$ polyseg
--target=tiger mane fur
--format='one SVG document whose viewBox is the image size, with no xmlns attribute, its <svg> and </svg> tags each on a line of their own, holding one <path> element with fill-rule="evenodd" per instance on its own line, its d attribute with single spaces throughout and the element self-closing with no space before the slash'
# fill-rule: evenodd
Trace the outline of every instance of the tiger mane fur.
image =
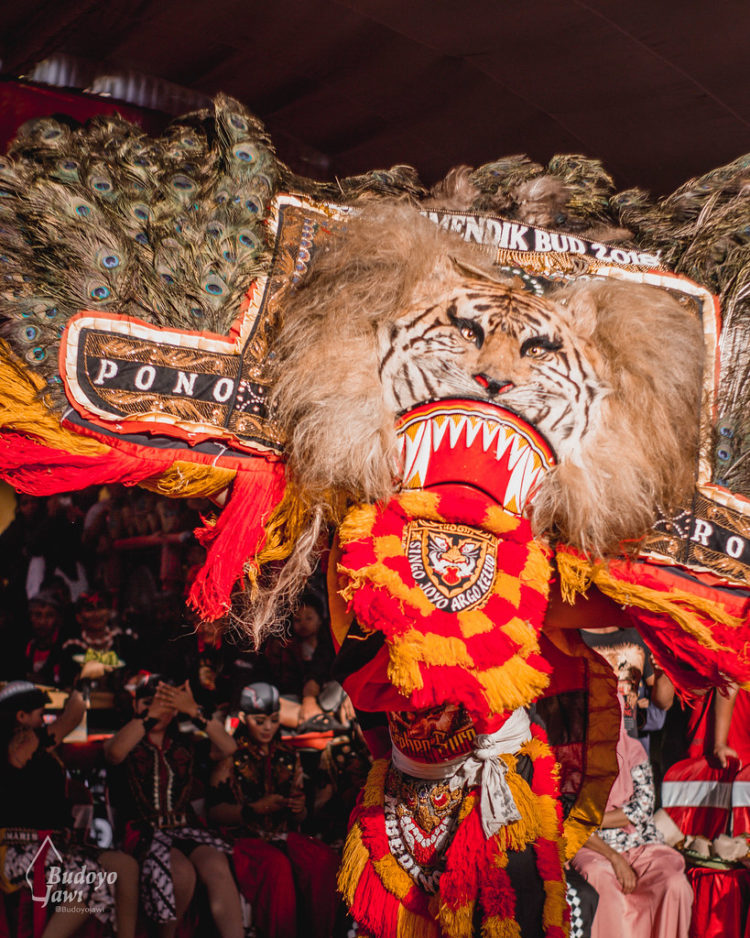
<svg viewBox="0 0 750 938">
<path fill-rule="evenodd" d="M 642 284 L 606 279 L 573 283 L 551 297 L 567 307 L 574 323 L 591 332 L 584 345 L 609 389 L 597 429 L 583 440 L 576 460 L 562 460 L 540 487 L 533 502 L 534 530 L 601 557 L 625 551 L 633 552 L 661 513 L 670 513 L 690 500 L 697 472 L 704 350 L 702 329 L 698 319 L 664 290 Z"/>
<path fill-rule="evenodd" d="M 284 327 L 277 346 L 278 376 L 272 401 L 273 412 L 287 439 L 288 477 L 308 508 L 308 528 L 256 617 L 265 618 L 278 600 L 292 597 L 310 571 L 319 537 L 326 524 L 340 522 L 343 506 L 386 499 L 397 489 L 395 413 L 387 406 L 378 373 L 376 328 L 396 320 L 420 300 L 456 261 L 507 284 L 510 278 L 494 270 L 490 255 L 441 230 L 406 203 L 378 203 L 349 221 L 343 237 L 333 237 L 314 257 L 309 278 L 291 294 L 284 309 Z M 629 283 L 588 281 L 560 288 L 553 298 L 561 319 L 573 333 L 608 389 L 599 420 L 574 458 L 563 459 L 545 479 L 534 498 L 532 522 L 537 536 L 558 539 L 603 558 L 621 551 L 623 541 L 637 542 L 650 528 L 659 513 L 685 500 L 693 486 L 697 455 L 703 347 L 700 323 L 663 290 Z"/>
</svg>

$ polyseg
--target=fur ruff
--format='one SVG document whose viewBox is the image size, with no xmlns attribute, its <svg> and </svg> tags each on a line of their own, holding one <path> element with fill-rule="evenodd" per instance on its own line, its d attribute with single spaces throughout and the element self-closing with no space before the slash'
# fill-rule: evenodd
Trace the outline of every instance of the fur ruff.
<svg viewBox="0 0 750 938">
<path fill-rule="evenodd" d="M 609 389 L 596 429 L 584 439 L 576 461 L 564 459 L 545 479 L 533 503 L 534 528 L 598 556 L 608 556 L 628 547 L 636 550 L 638 541 L 650 529 L 661 511 L 668 512 L 686 503 L 692 493 L 697 468 L 704 347 L 700 323 L 663 289 L 616 281 L 587 281 L 562 288 L 553 298 L 569 309 L 574 325 L 592 329 L 584 350 Z"/>
<path fill-rule="evenodd" d="M 278 346 L 279 376 L 273 400 L 275 415 L 288 439 L 288 475 L 309 504 L 310 533 L 288 561 L 283 578 L 283 596 L 291 597 L 307 573 L 324 523 L 340 523 L 344 506 L 389 498 L 396 489 L 394 413 L 388 406 L 378 376 L 376 329 L 423 302 L 426 308 L 437 282 L 443 287 L 455 260 L 498 280 L 487 254 L 438 229 L 405 203 L 379 204 L 351 220 L 343 238 L 333 238 L 315 260 L 310 278 L 295 292 L 285 310 L 285 326 Z M 579 351 L 589 360 L 608 391 L 595 422 L 575 454 L 565 457 L 540 487 L 533 504 L 533 523 L 536 536 L 558 539 L 601 557 L 622 551 L 622 541 L 636 542 L 647 532 L 660 512 L 684 501 L 693 485 L 697 457 L 703 350 L 700 324 L 663 290 L 643 285 L 591 281 L 561 288 L 553 297 L 564 328 L 573 331 Z M 265 603 L 266 617 L 275 599 L 270 595 Z"/>
</svg>

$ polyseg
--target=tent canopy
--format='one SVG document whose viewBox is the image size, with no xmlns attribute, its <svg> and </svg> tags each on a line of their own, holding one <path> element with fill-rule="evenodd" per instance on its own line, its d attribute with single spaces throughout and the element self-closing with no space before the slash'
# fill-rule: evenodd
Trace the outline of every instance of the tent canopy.
<svg viewBox="0 0 750 938">
<path fill-rule="evenodd" d="M 208 95 L 222 90 L 239 98 L 265 121 L 282 156 L 307 175 L 329 179 L 399 162 L 414 163 L 426 183 L 433 183 L 459 162 L 475 165 L 519 151 L 544 164 L 554 153 L 575 152 L 602 159 L 621 189 L 635 184 L 665 194 L 686 179 L 750 151 L 750 82 L 746 81 L 750 7 L 735 0 L 709 5 L 696 0 L 634 0 L 619 4 L 606 0 L 536 0 L 515 4 L 486 0 L 279 0 L 254 4 L 243 0 L 111 0 L 107 4 L 90 0 L 15 0 L 0 9 L 0 56 L 5 76 L 28 75 L 36 63 L 60 52 L 108 69 L 145 73 Z"/>
</svg>

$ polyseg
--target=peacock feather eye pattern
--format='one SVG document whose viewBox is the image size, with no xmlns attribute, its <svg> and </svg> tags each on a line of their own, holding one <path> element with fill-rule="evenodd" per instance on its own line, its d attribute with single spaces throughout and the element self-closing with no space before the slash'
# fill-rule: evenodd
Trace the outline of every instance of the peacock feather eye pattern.
<svg viewBox="0 0 750 938">
<path fill-rule="evenodd" d="M 97 262 L 98 266 L 106 271 L 112 272 L 121 266 L 122 260 L 120 255 L 115 249 L 109 248 L 102 248 L 97 253 Z"/>
<path fill-rule="evenodd" d="M 214 274 L 211 274 L 204 278 L 203 287 L 204 291 L 212 297 L 219 297 L 223 295 L 227 289 L 226 285 L 218 275 Z"/>
<path fill-rule="evenodd" d="M 248 143 L 242 143 L 236 145 L 233 149 L 233 153 L 236 158 L 242 162 L 248 164 L 257 162 L 258 154 L 255 147 Z"/>
<path fill-rule="evenodd" d="M 184 174 L 177 174 L 172 177 L 171 184 L 174 189 L 182 193 L 191 192 L 196 188 L 195 182 L 188 176 Z"/>
<path fill-rule="evenodd" d="M 8 330 L 8 342 L 45 378 L 45 400 L 64 408 L 65 396 L 57 377 L 58 343 L 70 317 L 87 308 L 134 315 L 156 325 L 227 333 L 252 282 L 265 268 L 269 255 L 268 236 L 263 224 L 281 172 L 262 126 L 238 102 L 220 96 L 211 113 L 176 120 L 156 139 L 116 115 L 102 115 L 75 129 L 48 117 L 27 123 L 0 162 L 0 268 L 12 278 L 12 286 L 0 295 L 0 314 L 17 326 Z M 12 232 L 5 235 L 6 219 Z"/>
<path fill-rule="evenodd" d="M 26 360 L 35 365 L 37 365 L 45 361 L 47 357 L 47 350 L 41 346 L 37 346 L 28 351 L 25 356 Z"/>
<path fill-rule="evenodd" d="M 134 203 L 131 208 L 131 213 L 136 220 L 140 222 L 148 221 L 150 216 L 149 207 L 143 203 Z"/>
</svg>

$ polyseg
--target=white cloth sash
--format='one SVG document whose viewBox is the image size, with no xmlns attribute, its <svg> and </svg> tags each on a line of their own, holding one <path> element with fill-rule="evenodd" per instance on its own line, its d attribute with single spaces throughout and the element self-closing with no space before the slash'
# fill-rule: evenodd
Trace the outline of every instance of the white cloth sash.
<svg viewBox="0 0 750 938">
<path fill-rule="evenodd" d="M 488 838 L 496 833 L 500 828 L 521 818 L 506 780 L 507 766 L 499 755 L 516 753 L 521 745 L 531 738 L 529 717 L 525 709 L 519 707 L 494 734 L 477 734 L 472 752 L 458 758 L 434 764 L 417 762 L 394 746 L 392 752 L 392 762 L 395 768 L 407 775 L 426 780 L 450 779 L 453 787 L 463 786 L 472 787 L 480 785 L 480 813 L 483 831 Z"/>
</svg>

